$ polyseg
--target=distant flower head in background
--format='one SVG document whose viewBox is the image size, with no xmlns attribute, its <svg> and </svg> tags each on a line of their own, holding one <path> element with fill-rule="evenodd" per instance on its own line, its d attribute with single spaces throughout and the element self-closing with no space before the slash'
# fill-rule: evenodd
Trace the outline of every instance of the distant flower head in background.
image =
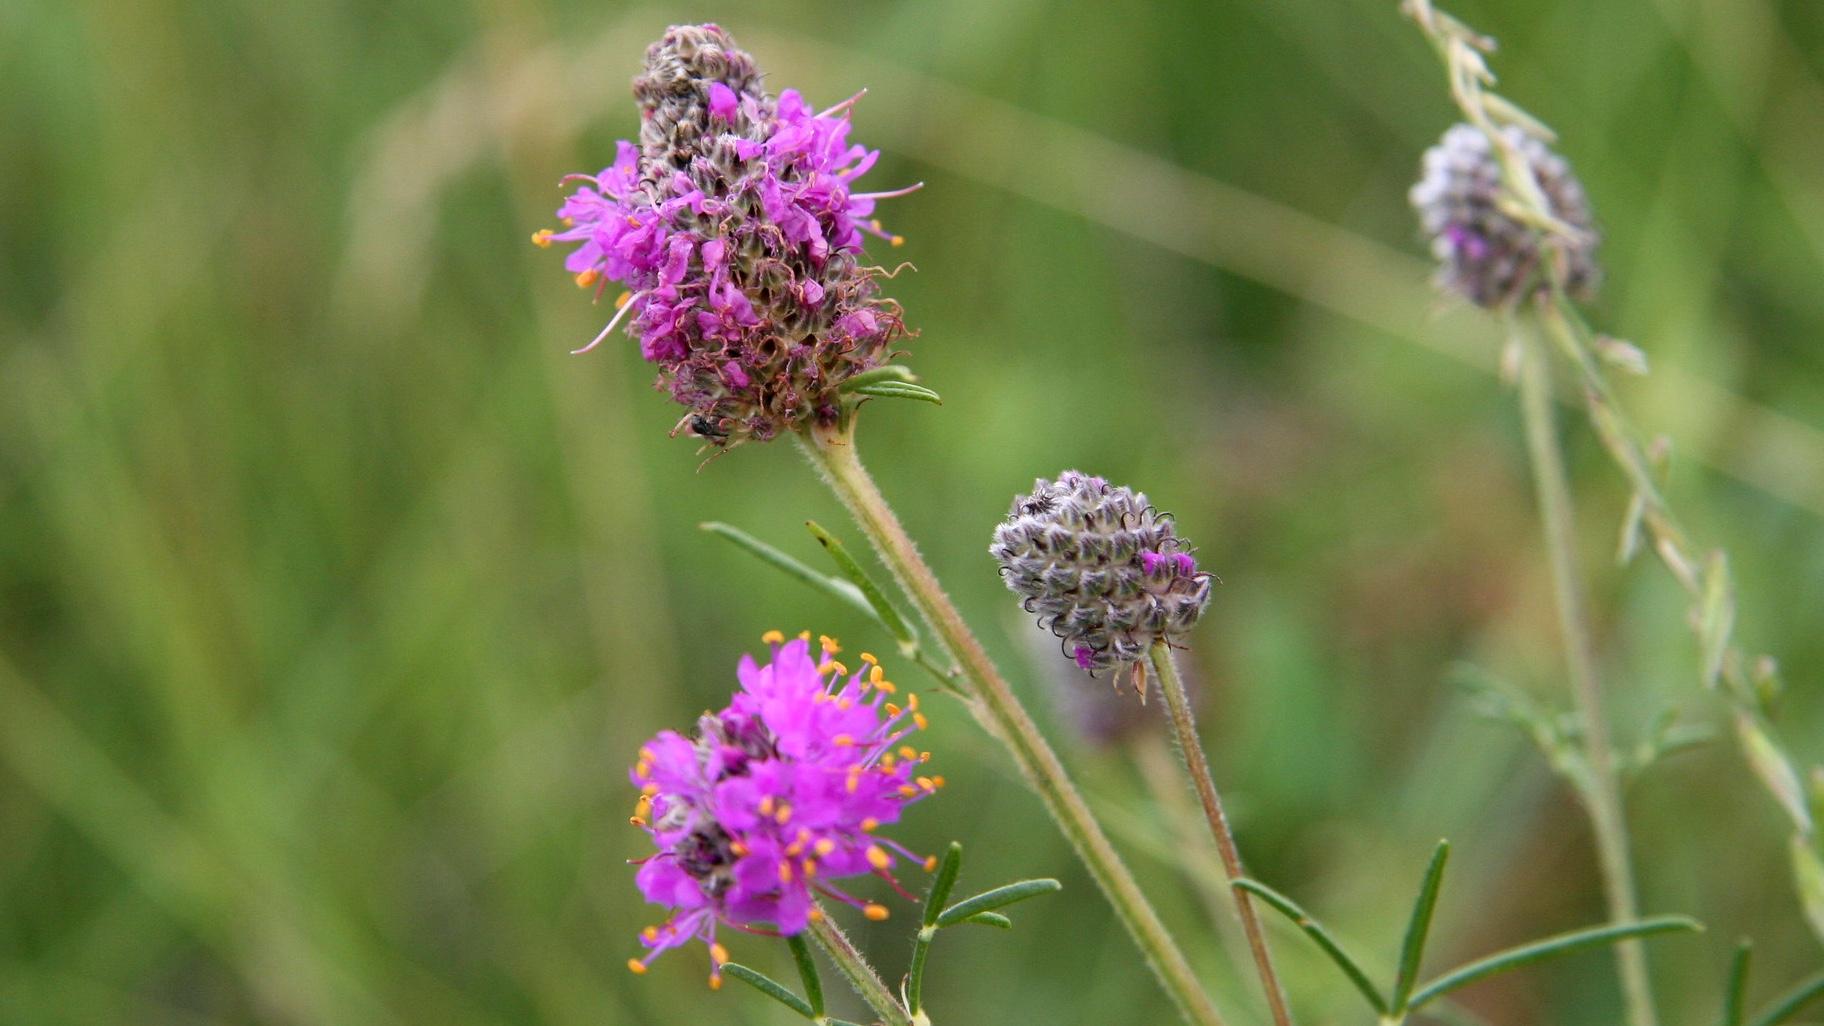
<svg viewBox="0 0 1824 1026">
<path fill-rule="evenodd" d="M 1060 638 L 1065 653 L 1083 669 L 1094 672 L 1138 663 L 1156 639 L 1180 645 L 1209 602 L 1211 574 L 1198 569 L 1190 546 L 1177 536 L 1170 515 L 1156 511 L 1142 494 L 1072 470 L 1060 474 L 1056 482 L 1038 479 L 1031 494 L 1017 497 L 1008 518 L 996 530 L 990 552 L 1001 565 L 1006 586 L 1022 597 L 1022 607 L 1037 616 L 1038 625 Z"/>
<path fill-rule="evenodd" d="M 862 265 L 863 236 L 873 234 L 898 245 L 871 217 L 877 199 L 904 193 L 853 193 L 852 184 L 877 161 L 878 152 L 848 142 L 850 100 L 817 114 L 795 90 L 766 94 L 755 62 L 716 24 L 675 26 L 650 47 L 633 89 L 642 117 L 639 146 L 621 141 L 614 163 L 596 175 L 567 176 L 580 184 L 557 212 L 563 227 L 534 234 L 537 244 L 577 243 L 566 264 L 579 284 L 603 294 L 610 281 L 624 286 L 612 321 L 581 353 L 601 343 L 625 319 L 645 358 L 660 367 L 659 385 L 690 410 L 677 426 L 720 448 L 837 418 L 837 389 L 848 377 L 890 361 L 892 342 L 905 335 L 899 306 L 878 296 L 878 269 Z"/>
<path fill-rule="evenodd" d="M 1517 220 L 1498 203 L 1503 190 L 1501 162 L 1488 136 L 1474 124 L 1458 123 L 1424 154 L 1421 177 L 1408 194 L 1439 264 L 1438 286 L 1485 308 L 1507 307 L 1520 300 L 1530 284 L 1547 282 L 1542 230 Z M 1562 255 L 1562 283 L 1572 295 L 1585 299 L 1595 290 L 1600 274 L 1594 253 L 1598 240 L 1585 191 L 1565 160 L 1516 126 L 1506 126 L 1504 136 L 1528 162 L 1552 216 L 1579 233 L 1577 238 L 1555 237 L 1552 247 Z"/>
<path fill-rule="evenodd" d="M 642 794 L 632 822 L 647 832 L 659 851 L 641 862 L 635 881 L 647 901 L 670 908 L 669 919 L 642 932 L 648 956 L 628 962 L 639 973 L 662 951 L 700 939 L 711 949 L 713 986 L 727 955 L 715 938 L 719 923 L 750 932 L 796 935 L 816 914 L 813 899 L 820 894 L 862 908 L 869 918 L 886 918 L 886 908 L 848 895 L 829 881 L 864 874 L 878 875 L 898 888 L 890 871 L 901 855 L 929 869 L 933 863 L 872 832 L 898 820 L 905 807 L 938 790 L 943 779 L 919 772 L 928 755 L 903 744 L 909 735 L 926 726 L 915 695 L 906 695 L 903 706 L 888 699 L 898 691 L 867 653 L 853 676 L 833 657 L 840 649 L 826 637 L 816 657 L 806 636 L 787 642 L 779 632 L 768 632 L 773 658 L 764 666 L 745 656 L 737 669 L 741 689 L 724 710 L 702 715 L 692 737 L 665 730 L 642 747 L 631 775 Z"/>
</svg>

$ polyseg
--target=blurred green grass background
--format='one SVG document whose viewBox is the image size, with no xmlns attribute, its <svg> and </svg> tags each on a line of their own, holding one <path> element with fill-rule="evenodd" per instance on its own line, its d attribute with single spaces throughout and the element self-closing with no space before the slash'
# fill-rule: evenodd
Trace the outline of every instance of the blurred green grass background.
<svg viewBox="0 0 1824 1026">
<path fill-rule="evenodd" d="M 1434 303 L 1404 195 L 1420 154 L 1453 118 L 1434 59 L 1389 2 L 1075 4 L 954 0 L 677 4 L 17 0 L 0 7 L 0 1015 L 5 1023 L 786 1023 L 787 1013 L 737 989 L 706 990 L 700 953 L 669 956 L 641 979 L 621 967 L 650 914 L 630 887 L 627 764 L 639 740 L 722 700 L 763 629 L 811 627 L 883 649 L 860 621 L 695 529 L 725 519 L 811 559 L 807 516 L 858 538 L 789 446 L 750 447 L 702 468 L 628 345 L 571 358 L 603 318 L 527 235 L 550 221 L 559 174 L 599 167 L 636 122 L 625 88 L 647 42 L 672 21 L 719 19 L 786 85 L 828 104 L 866 85 L 855 136 L 886 151 L 874 181 L 928 185 L 882 210 L 917 270 L 891 283 L 921 335 L 910 360 L 947 405 L 876 404 L 863 419 L 869 461 L 928 555 L 1035 705 L 1057 668 L 1014 615 L 984 552 L 993 523 L 1031 478 L 1076 465 L 1143 488 L 1170 510 L 1225 581 L 1191 655 L 1207 735 L 1254 871 L 1322 915 L 1372 966 L 1390 970 L 1406 902 L 1436 837 L 1455 842 L 1432 967 L 1602 917 L 1586 827 L 1573 799 L 1512 729 L 1481 720 L 1448 678 L 1466 661 L 1562 703 L 1553 621 L 1512 399 L 1493 374 L 1498 341 L 1485 321 Z M 1745 644 L 1780 654 L 1792 685 L 1781 728 L 1809 764 L 1824 758 L 1824 347 L 1824 8 L 1799 0 L 1490 1 L 1455 9 L 1501 39 L 1505 91 L 1558 128 L 1607 231 L 1601 322 L 1647 349 L 1656 372 L 1624 387 L 1639 421 L 1678 440 L 1669 491 L 1697 532 L 1735 555 Z M 965 885 L 1056 874 L 1067 892 L 1019 909 L 1014 933 L 945 936 L 926 993 L 941 1022 L 1165 1023 L 1171 1012 L 1006 759 L 958 711 L 939 705 L 929 742 L 952 786 L 899 834 L 918 848 L 966 842 Z M 1790 892 L 1779 820 L 1726 740 L 1658 767 L 1630 790 L 1645 908 L 1698 914 L 1711 930 L 1651 949 L 1669 1023 L 1710 1022 L 1734 937 L 1757 938 L 1757 997 L 1820 962 Z M 1566 420 L 1614 713 L 1624 742 L 1668 704 L 1696 723 L 1722 722 L 1699 688 L 1680 595 L 1655 565 L 1616 570 L 1610 555 L 1626 494 L 1574 414 Z M 1234 1020 L 1257 1021 L 1251 984 L 1222 958 L 1133 751 L 1064 746 Z M 1611 961 L 1595 954 L 1479 987 L 1463 1003 L 1494 1024 L 1616 1022 Z M 1362 1022 L 1347 987 L 1292 934 L 1275 932 L 1304 1022 Z M 857 932 L 895 978 L 908 948 L 904 915 Z M 748 938 L 736 958 L 789 972 L 777 945 Z"/>
</svg>

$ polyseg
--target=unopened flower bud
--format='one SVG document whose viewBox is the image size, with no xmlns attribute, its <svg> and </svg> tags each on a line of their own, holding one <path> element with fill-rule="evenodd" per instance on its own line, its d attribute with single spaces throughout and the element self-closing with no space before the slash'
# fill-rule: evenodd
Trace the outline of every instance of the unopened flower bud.
<svg viewBox="0 0 1824 1026">
<path fill-rule="evenodd" d="M 1500 206 L 1503 187 L 1501 162 L 1489 137 L 1477 126 L 1459 122 L 1424 154 L 1421 177 L 1408 194 L 1439 264 L 1438 286 L 1485 308 L 1508 307 L 1554 272 L 1560 275 L 1563 286 L 1573 295 L 1586 299 L 1594 290 L 1600 274 L 1593 254 L 1598 241 L 1585 191 L 1566 161 L 1538 139 L 1511 125 L 1502 130 L 1504 138 L 1524 157 L 1548 205 L 1550 215 L 1576 232 L 1573 236 L 1555 235 L 1551 244 L 1562 264 L 1555 272 L 1543 263 L 1548 257 L 1540 229 L 1517 220 Z"/>
<path fill-rule="evenodd" d="M 1144 495 L 1076 471 L 1064 471 L 1055 482 L 1039 478 L 1031 494 L 1017 497 L 1007 520 L 997 527 L 991 549 L 1008 587 L 1022 598 L 1022 606 L 1061 641 L 1064 652 L 1085 670 L 1095 672 L 1138 663 L 1156 640 L 1180 645 L 1209 602 L 1211 575 L 1198 569 L 1190 547 L 1176 535 L 1171 516 L 1153 509 Z"/>
</svg>

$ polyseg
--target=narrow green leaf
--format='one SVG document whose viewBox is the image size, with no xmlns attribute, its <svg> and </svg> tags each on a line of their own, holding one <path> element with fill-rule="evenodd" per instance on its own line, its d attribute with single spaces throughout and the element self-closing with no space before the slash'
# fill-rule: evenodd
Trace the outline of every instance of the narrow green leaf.
<svg viewBox="0 0 1824 1026">
<path fill-rule="evenodd" d="M 807 1019 L 815 1019 L 818 1015 L 809 1004 L 778 982 L 755 970 L 735 962 L 726 962 L 721 967 L 722 972 L 750 985 L 760 992 L 791 1009 Z"/>
<path fill-rule="evenodd" d="M 726 539 L 797 580 L 825 593 L 858 610 L 876 622 L 880 622 L 878 614 L 860 589 L 846 581 L 820 573 L 778 549 L 728 524 L 720 522 L 706 522 L 699 525 L 700 529 Z"/>
<path fill-rule="evenodd" d="M 806 1001 L 813 1016 L 822 1016 L 824 1008 L 824 1002 L 819 972 L 814 961 L 804 934 L 800 933 L 787 938 L 788 943 L 805 990 Z"/>
<path fill-rule="evenodd" d="M 1685 916 L 1662 916 L 1628 924 L 1590 928 L 1560 935 L 1504 951 L 1461 967 L 1427 984 L 1412 995 L 1406 1009 L 1415 1010 L 1444 994 L 1497 974 L 1529 964 L 1628 939 L 1675 931 L 1701 931 L 1701 924 Z"/>
<path fill-rule="evenodd" d="M 1728 982 L 1726 987 L 1721 1022 L 1721 1026 L 1741 1026 L 1753 943 L 1744 937 L 1738 943 L 1732 962 Z"/>
<path fill-rule="evenodd" d="M 917 644 L 917 633 L 898 611 L 864 569 L 835 536 L 814 521 L 806 521 L 806 527 L 829 554 L 844 577 L 858 590 L 870 607 L 875 618 L 894 639 L 902 645 Z"/>
<path fill-rule="evenodd" d="M 981 912 L 960 921 L 957 925 L 973 924 L 996 927 L 1000 929 L 1009 930 L 1013 928 L 1013 922 L 1007 916 L 994 912 Z"/>
<path fill-rule="evenodd" d="M 1735 605 L 1732 581 L 1727 558 L 1721 550 L 1715 550 L 1706 562 L 1704 577 L 1705 583 L 1698 630 L 1702 655 L 1702 679 L 1706 687 L 1714 687 L 1722 670 L 1735 622 Z"/>
<path fill-rule="evenodd" d="M 1290 920 L 1324 951 L 1357 988 L 1379 1016 L 1386 1016 L 1389 1007 L 1358 963 L 1344 951 L 1339 942 L 1316 920 L 1290 899 L 1267 886 L 1251 879 L 1242 878 L 1234 881 L 1233 885 L 1254 895 Z"/>
<path fill-rule="evenodd" d="M 891 381 L 884 381 L 878 383 L 862 386 L 853 390 L 854 394 L 876 397 L 912 399 L 942 405 L 941 396 L 931 389 L 915 384 Z"/>
<path fill-rule="evenodd" d="M 967 899 L 944 910 L 937 918 L 937 926 L 949 926 L 982 912 L 994 910 L 1042 894 L 1056 892 L 1062 888 L 1058 880 L 1046 878 L 1021 881 L 996 888 Z"/>
<path fill-rule="evenodd" d="M 1396 1013 L 1405 1011 L 1416 980 L 1449 853 L 1448 840 L 1440 840 L 1429 863 L 1414 905 L 1402 946 L 1400 963 L 1391 1001 L 1391 1010 Z"/>
<path fill-rule="evenodd" d="M 1749 1026 L 1778 1026 L 1786 1021 L 1814 999 L 1824 994 L 1824 971 L 1804 981 L 1770 1005 L 1768 1010 L 1751 1022 Z"/>
<path fill-rule="evenodd" d="M 1624 517 L 1617 554 L 1618 564 L 1625 565 L 1630 564 L 1638 552 L 1641 544 L 1643 520 L 1646 506 L 1644 498 L 1636 491 L 1631 498 Z"/>
<path fill-rule="evenodd" d="M 910 369 L 902 365 L 889 364 L 856 374 L 846 379 L 837 389 L 842 393 L 852 392 L 861 388 L 884 382 L 891 382 L 911 384 L 916 382 L 916 377 Z"/>
<path fill-rule="evenodd" d="M 959 872 L 962 846 L 954 840 L 948 847 L 936 872 L 926 898 L 922 921 L 925 926 L 936 926 L 941 910 L 955 884 Z"/>
</svg>

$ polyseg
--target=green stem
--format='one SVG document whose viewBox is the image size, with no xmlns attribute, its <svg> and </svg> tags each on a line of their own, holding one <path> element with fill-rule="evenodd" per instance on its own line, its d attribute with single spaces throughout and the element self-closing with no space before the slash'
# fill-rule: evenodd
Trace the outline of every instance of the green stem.
<svg viewBox="0 0 1824 1026">
<path fill-rule="evenodd" d="M 966 624 L 858 458 L 850 431 L 828 426 L 801 434 L 803 449 L 862 529 L 950 657 L 959 665 L 972 694 L 966 705 L 981 724 L 1002 741 L 1127 928 L 1147 962 L 1186 1019 L 1197 1026 L 1223 1026 L 1223 1020 L 1188 963 L 1066 773 L 1064 767 Z"/>
<path fill-rule="evenodd" d="M 1153 642 L 1149 655 L 1155 672 L 1160 680 L 1177 742 L 1230 883 L 1247 876 L 1195 725 L 1188 696 L 1169 646 L 1162 640 Z M 1290 1026 L 1291 1019 L 1252 898 L 1244 890 L 1231 889 L 1231 897 L 1249 945 L 1276 1026 Z"/>
<path fill-rule="evenodd" d="M 928 1026 L 928 1020 L 922 1017 L 916 1022 L 899 1003 L 887 986 L 829 916 L 818 909 L 808 930 L 815 942 L 848 981 L 853 989 L 871 1008 L 885 1026 Z"/>
<path fill-rule="evenodd" d="M 1610 919 L 1618 924 L 1639 919 L 1628 834 L 1594 654 L 1576 568 L 1574 517 L 1570 491 L 1554 423 L 1549 352 L 1529 325 L 1516 324 L 1522 344 L 1519 390 L 1528 451 L 1537 490 L 1563 644 L 1573 686 L 1572 693 L 1584 726 L 1585 754 L 1590 771 L 1581 792 L 1592 823 Z M 1654 1026 L 1657 1022 L 1643 947 L 1637 939 L 1616 946 L 1618 970 L 1631 1026 Z"/>
</svg>

